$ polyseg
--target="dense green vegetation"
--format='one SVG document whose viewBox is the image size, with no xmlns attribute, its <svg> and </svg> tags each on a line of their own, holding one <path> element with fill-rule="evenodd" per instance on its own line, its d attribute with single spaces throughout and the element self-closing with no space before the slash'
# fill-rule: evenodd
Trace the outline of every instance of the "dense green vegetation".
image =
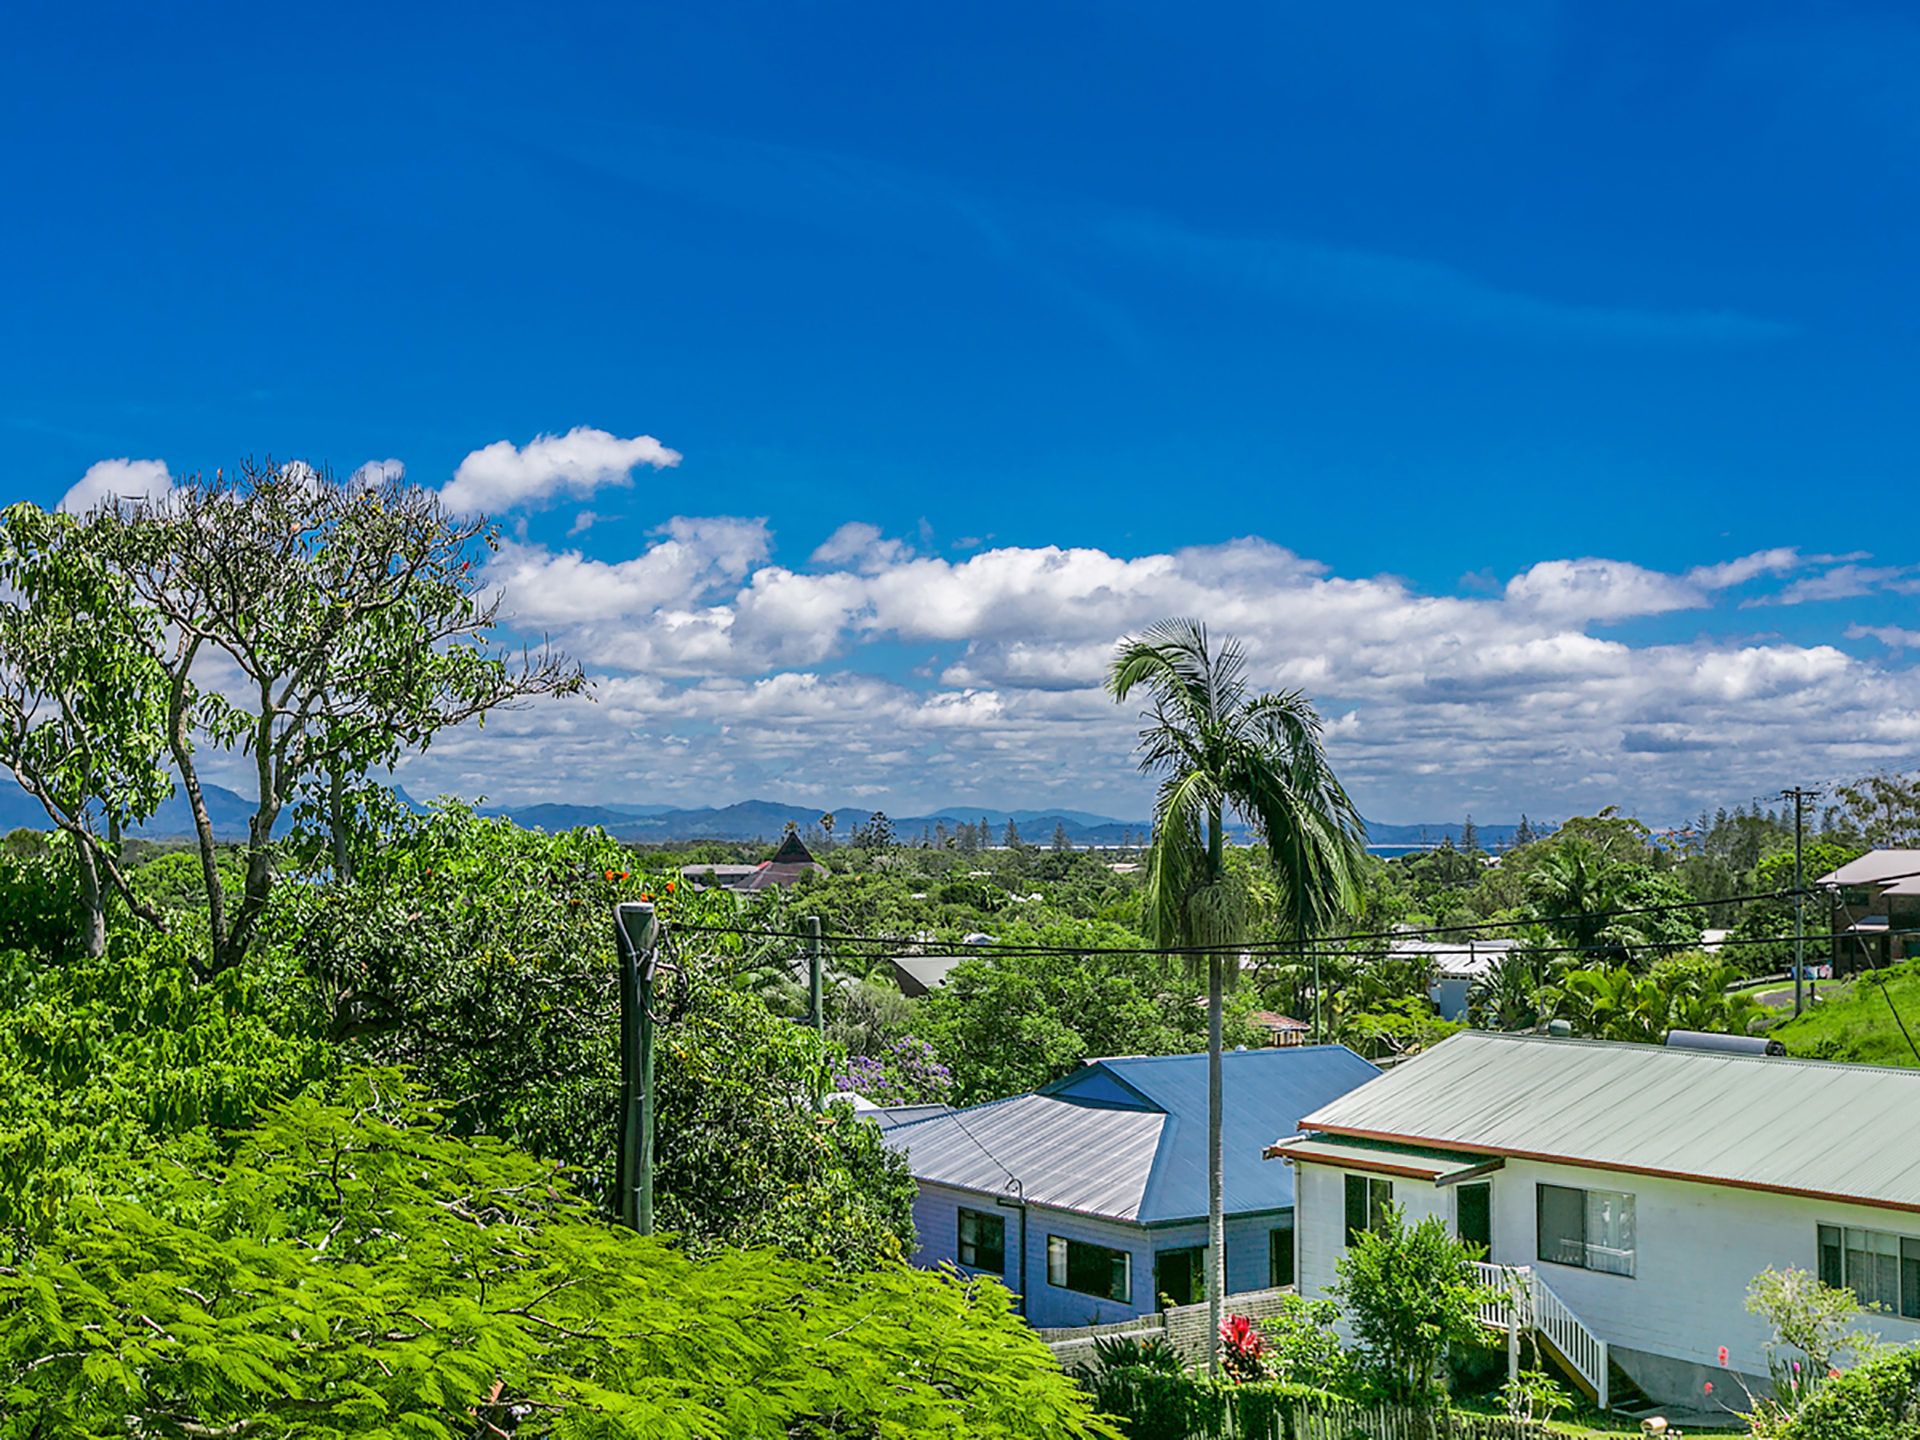
<svg viewBox="0 0 1920 1440">
<path fill-rule="evenodd" d="M 618 1073 L 612 905 L 650 896 L 671 923 L 733 920 L 731 897 L 695 894 L 596 831 L 547 837 L 449 805 L 416 815 L 363 779 L 368 767 L 495 703 L 566 687 L 564 661 L 517 670 L 484 648 L 489 611 L 464 578 L 463 547 L 482 536 L 416 500 L 280 473 L 196 490 L 179 506 L 221 540 L 236 575 L 185 576 L 162 598 L 143 591 L 140 566 L 193 565 L 202 539 L 168 548 L 178 514 L 106 510 L 78 522 L 22 508 L 6 512 L 0 566 L 15 585 L 0 629 L 0 752 L 47 804 L 54 835 L 17 831 L 0 848 L 0 1437 L 521 1437 L 1096 1436 L 1110 1433 L 1014 1313 L 1004 1287 L 909 1268 L 911 1180 L 872 1127 L 819 1100 L 842 1053 L 829 1037 L 794 1025 L 761 997 L 768 947 L 733 936 L 676 935 L 660 979 L 658 1238 L 618 1228 L 606 1215 Z M 225 747 L 261 760 L 262 807 L 244 845 L 214 843 L 204 826 L 185 850 L 122 842 L 121 826 L 194 768 L 166 760 Z M 293 666 L 250 725 L 173 654 L 171 610 L 196 592 L 263 573 L 278 587 L 256 607 L 208 619 L 263 674 Z M 80 620 L 102 668 L 34 666 Z M 311 822 L 278 839 L 271 821 L 283 805 L 308 806 Z M 405 647 L 439 645 L 438 658 L 376 676 Z M 160 715 L 167 735 L 109 740 Z"/>
</svg>

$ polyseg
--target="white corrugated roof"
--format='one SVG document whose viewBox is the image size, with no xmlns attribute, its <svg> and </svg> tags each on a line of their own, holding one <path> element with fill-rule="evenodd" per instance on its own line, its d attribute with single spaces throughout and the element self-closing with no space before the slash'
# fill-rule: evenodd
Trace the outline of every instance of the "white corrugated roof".
<svg viewBox="0 0 1920 1440">
<path fill-rule="evenodd" d="M 1302 1131 L 1365 1137 L 1481 1153 L 1533 1158 L 1825 1197 L 1920 1211 L 1920 1070 L 1694 1051 L 1647 1045 L 1466 1032 L 1452 1037 L 1303 1118 Z"/>
</svg>

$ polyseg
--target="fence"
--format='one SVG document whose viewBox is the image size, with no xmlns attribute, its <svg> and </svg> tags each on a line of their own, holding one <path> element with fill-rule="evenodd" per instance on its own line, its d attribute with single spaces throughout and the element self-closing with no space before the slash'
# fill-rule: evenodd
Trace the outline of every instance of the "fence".
<svg viewBox="0 0 1920 1440">
<path fill-rule="evenodd" d="M 1037 1334 L 1049 1345 L 1058 1361 L 1067 1368 L 1092 1359 L 1094 1340 L 1107 1336 L 1122 1335 L 1167 1341 L 1188 1365 L 1205 1358 L 1209 1336 L 1209 1305 L 1203 1301 L 1104 1325 L 1040 1328 Z M 1289 1288 L 1273 1288 L 1230 1295 L 1222 1302 L 1222 1315 L 1240 1315 L 1259 1321 L 1280 1314 L 1283 1297 L 1294 1292 Z"/>
<path fill-rule="evenodd" d="M 1188 1440 L 1557 1440 L 1544 1422 L 1444 1409 L 1354 1405 L 1332 1398 L 1315 1400 L 1302 1397 L 1288 1402 L 1283 1410 L 1262 1409 L 1258 1416 L 1241 1416 L 1231 1407 L 1219 1436 L 1195 1434 Z"/>
</svg>

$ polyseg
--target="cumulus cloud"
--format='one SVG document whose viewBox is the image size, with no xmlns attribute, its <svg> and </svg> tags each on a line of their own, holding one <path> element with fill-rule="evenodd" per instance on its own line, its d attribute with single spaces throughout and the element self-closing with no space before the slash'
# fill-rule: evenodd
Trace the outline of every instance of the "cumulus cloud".
<svg viewBox="0 0 1920 1440">
<path fill-rule="evenodd" d="M 1796 776 L 1830 777 L 1920 760 L 1916 671 L 1852 656 L 1835 646 L 1713 637 L 1710 617 L 1687 642 L 1629 643 L 1604 632 L 1622 618 L 1729 605 L 1724 592 L 1818 562 L 1780 549 L 1671 574 L 1600 557 L 1541 561 L 1489 593 L 1424 594 L 1395 576 L 1344 575 L 1263 538 L 1128 557 L 1087 546 L 1003 546 L 958 559 L 901 551 L 877 558 L 874 527 L 840 533 L 841 545 L 802 570 L 781 565 L 764 519 L 678 517 L 652 532 L 623 560 L 521 542 L 505 545 L 487 569 L 517 630 L 549 634 L 597 674 L 598 704 L 530 708 L 435 745 L 409 786 L 511 798 L 608 796 L 687 804 L 784 795 L 842 804 L 859 795 L 884 797 L 889 809 L 944 802 L 1062 804 L 1140 817 L 1151 797 L 1132 765 L 1135 707 L 1116 707 L 1100 686 L 1116 638 L 1170 615 L 1193 614 L 1245 641 L 1258 685 L 1303 688 L 1323 710 L 1339 769 L 1369 814 L 1386 820 L 1568 812 L 1616 800 L 1660 818 Z"/>
<path fill-rule="evenodd" d="M 606 431 L 582 426 L 561 435 L 542 434 L 521 448 L 503 439 L 466 455 L 442 493 L 448 504 L 459 510 L 496 511 L 541 504 L 562 493 L 584 497 L 605 486 L 630 486 L 634 469 L 644 465 L 659 469 L 677 465 L 683 457 L 648 434 L 624 439 Z"/>
<path fill-rule="evenodd" d="M 162 498 L 171 492 L 173 484 L 166 462 L 154 459 L 135 460 L 124 458 L 100 460 L 88 468 L 80 480 L 67 491 L 56 507 L 61 512 L 81 515 L 109 502 Z"/>
<path fill-rule="evenodd" d="M 1707 602 L 1699 587 L 1684 579 L 1624 562 L 1594 558 L 1542 561 L 1509 581 L 1505 591 L 1509 600 L 1545 616 L 1570 621 L 1609 621 L 1699 607 Z"/>
<path fill-rule="evenodd" d="M 911 547 L 899 540 L 886 537 L 880 527 L 868 522 L 850 521 L 837 528 L 810 556 L 811 564 L 829 566 L 849 566 L 867 574 L 898 563 L 912 555 Z"/>
</svg>

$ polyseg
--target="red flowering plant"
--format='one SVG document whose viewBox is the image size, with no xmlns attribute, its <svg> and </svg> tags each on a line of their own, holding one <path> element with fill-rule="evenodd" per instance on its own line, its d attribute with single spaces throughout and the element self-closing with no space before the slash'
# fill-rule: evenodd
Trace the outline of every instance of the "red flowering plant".
<svg viewBox="0 0 1920 1440">
<path fill-rule="evenodd" d="M 1243 1315 L 1230 1315 L 1222 1321 L 1220 1333 L 1222 1345 L 1220 1358 L 1223 1370 L 1237 1385 L 1266 1379 L 1265 1338 L 1253 1320 Z"/>
</svg>

